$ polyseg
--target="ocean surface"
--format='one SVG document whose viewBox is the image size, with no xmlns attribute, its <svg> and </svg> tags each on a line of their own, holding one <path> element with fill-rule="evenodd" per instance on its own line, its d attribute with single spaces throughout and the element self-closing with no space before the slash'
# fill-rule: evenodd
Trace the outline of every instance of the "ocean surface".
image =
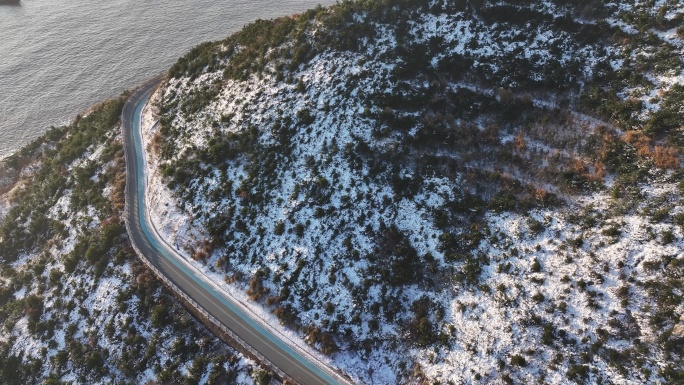
<svg viewBox="0 0 684 385">
<path fill-rule="evenodd" d="M 203 1 L 153 0 L 119 0 L 97 1 L 75 0 L 21 0 L 20 5 L 0 5 L 0 159 L 12 153 L 53 126 L 66 124 L 77 114 L 97 102 L 114 96 L 169 68 L 176 60 L 191 48 L 204 41 L 222 39 L 255 19 L 268 19 L 300 12 L 318 5 L 333 4 L 334 0 L 207 0 Z"/>
</svg>

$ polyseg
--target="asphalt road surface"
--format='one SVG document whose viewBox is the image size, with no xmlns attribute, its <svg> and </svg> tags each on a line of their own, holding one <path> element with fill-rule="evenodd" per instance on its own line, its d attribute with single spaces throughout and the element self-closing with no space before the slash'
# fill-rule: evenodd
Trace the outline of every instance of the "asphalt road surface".
<svg viewBox="0 0 684 385">
<path fill-rule="evenodd" d="M 228 298 L 222 294 L 180 261 L 181 257 L 167 247 L 163 247 L 164 242 L 157 238 L 147 217 L 145 205 L 145 164 L 142 153 L 140 129 L 140 117 L 142 109 L 153 90 L 159 83 L 158 79 L 147 83 L 132 94 L 123 108 L 122 119 L 127 170 L 126 220 L 130 231 L 129 237 L 141 254 L 163 275 L 182 292 L 269 361 L 297 383 L 304 385 L 327 384 L 346 384 L 351 383 L 332 373 L 324 364 L 305 357 L 245 313 Z"/>
</svg>

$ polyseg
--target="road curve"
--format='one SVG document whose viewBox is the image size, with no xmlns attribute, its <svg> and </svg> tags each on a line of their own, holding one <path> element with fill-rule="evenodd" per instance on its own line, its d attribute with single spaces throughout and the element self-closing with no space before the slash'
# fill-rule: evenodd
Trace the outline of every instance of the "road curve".
<svg viewBox="0 0 684 385">
<path fill-rule="evenodd" d="M 183 262 L 181 256 L 164 244 L 150 224 L 145 205 L 146 176 L 140 129 L 141 112 L 154 88 L 160 83 L 160 77 L 148 82 L 133 92 L 123 107 L 122 116 L 122 125 L 127 170 L 125 219 L 130 238 L 138 254 L 168 283 L 181 295 L 189 298 L 191 303 L 209 316 L 218 326 L 229 330 L 247 345 L 245 348 L 256 351 L 269 363 L 284 373 L 286 377 L 302 385 L 315 385 L 322 384 L 345 385 L 351 383 L 321 363 L 306 357 L 266 328 L 259 322 L 243 311 L 232 299 L 221 293 Z"/>
</svg>

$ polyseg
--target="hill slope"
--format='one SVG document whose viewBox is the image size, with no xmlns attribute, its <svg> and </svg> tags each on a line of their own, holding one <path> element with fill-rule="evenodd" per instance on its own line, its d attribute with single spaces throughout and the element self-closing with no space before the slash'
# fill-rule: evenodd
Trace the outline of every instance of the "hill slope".
<svg viewBox="0 0 684 385">
<path fill-rule="evenodd" d="M 156 173 L 152 185 L 158 226 L 192 258 L 241 289 L 360 381 L 368 383 L 420 382 L 424 379 L 458 383 L 514 382 L 681 382 L 683 225 L 681 151 L 684 140 L 683 6 L 677 0 L 627 4 L 562 0 L 540 2 L 424 1 L 352 1 L 289 18 L 254 23 L 227 40 L 200 45 L 170 69 L 169 78 L 156 96 L 156 111 L 148 111 L 148 140 Z"/>
<path fill-rule="evenodd" d="M 119 123 L 124 97 L 99 105 L 67 127 L 54 128 L 45 135 L 12 156 L 0 165 L 0 317 L 3 321 L 0 333 L 0 384 L 139 384 L 157 381 L 161 383 L 252 383 L 250 372 L 259 375 L 254 364 L 221 342 L 189 315 L 139 262 L 129 243 L 121 216 L 124 204 L 125 169 Z"/>
</svg>

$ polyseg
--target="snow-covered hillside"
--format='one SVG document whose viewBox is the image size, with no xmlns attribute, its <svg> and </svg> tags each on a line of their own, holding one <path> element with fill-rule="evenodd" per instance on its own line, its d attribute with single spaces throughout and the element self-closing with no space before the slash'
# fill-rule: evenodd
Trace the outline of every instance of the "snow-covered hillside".
<svg viewBox="0 0 684 385">
<path fill-rule="evenodd" d="M 123 193 L 125 179 L 119 120 L 123 98 L 102 104 L 70 126 L 54 129 L 4 162 L 0 167 L 3 177 L 0 199 L 0 318 L 0 384 L 134 384 L 157 383 L 214 384 L 225 383 L 252 384 L 261 373 L 256 365 L 222 343 L 187 313 L 137 260 L 127 239 L 120 215 L 124 206 Z"/>
<path fill-rule="evenodd" d="M 347 2 L 291 18 L 257 22 L 229 39 L 199 46 L 173 66 L 148 119 L 160 122 L 147 138 L 155 167 L 156 220 L 171 242 L 272 313 L 360 382 L 378 384 L 431 382 L 452 383 L 674 383 L 682 380 L 682 283 L 684 207 L 680 152 L 684 143 L 683 5 L 676 1 L 617 3 L 562 1 L 385 1 Z"/>
<path fill-rule="evenodd" d="M 680 168 L 684 135 L 684 5 L 678 0 L 614 2 L 562 0 L 528 1 L 366 0 L 319 8 L 291 18 L 257 22 L 223 41 L 202 44 L 178 61 L 144 113 L 153 216 L 159 231 L 232 295 L 251 301 L 253 310 L 280 327 L 296 344 L 309 345 L 360 383 L 550 383 L 684 384 L 684 171 Z M 269 375 L 215 338 L 188 315 L 133 257 L 120 217 L 123 201 L 123 160 L 118 123 L 122 99 L 103 104 L 67 128 L 56 129 L 0 164 L 0 383 L 267 383 Z"/>
</svg>

